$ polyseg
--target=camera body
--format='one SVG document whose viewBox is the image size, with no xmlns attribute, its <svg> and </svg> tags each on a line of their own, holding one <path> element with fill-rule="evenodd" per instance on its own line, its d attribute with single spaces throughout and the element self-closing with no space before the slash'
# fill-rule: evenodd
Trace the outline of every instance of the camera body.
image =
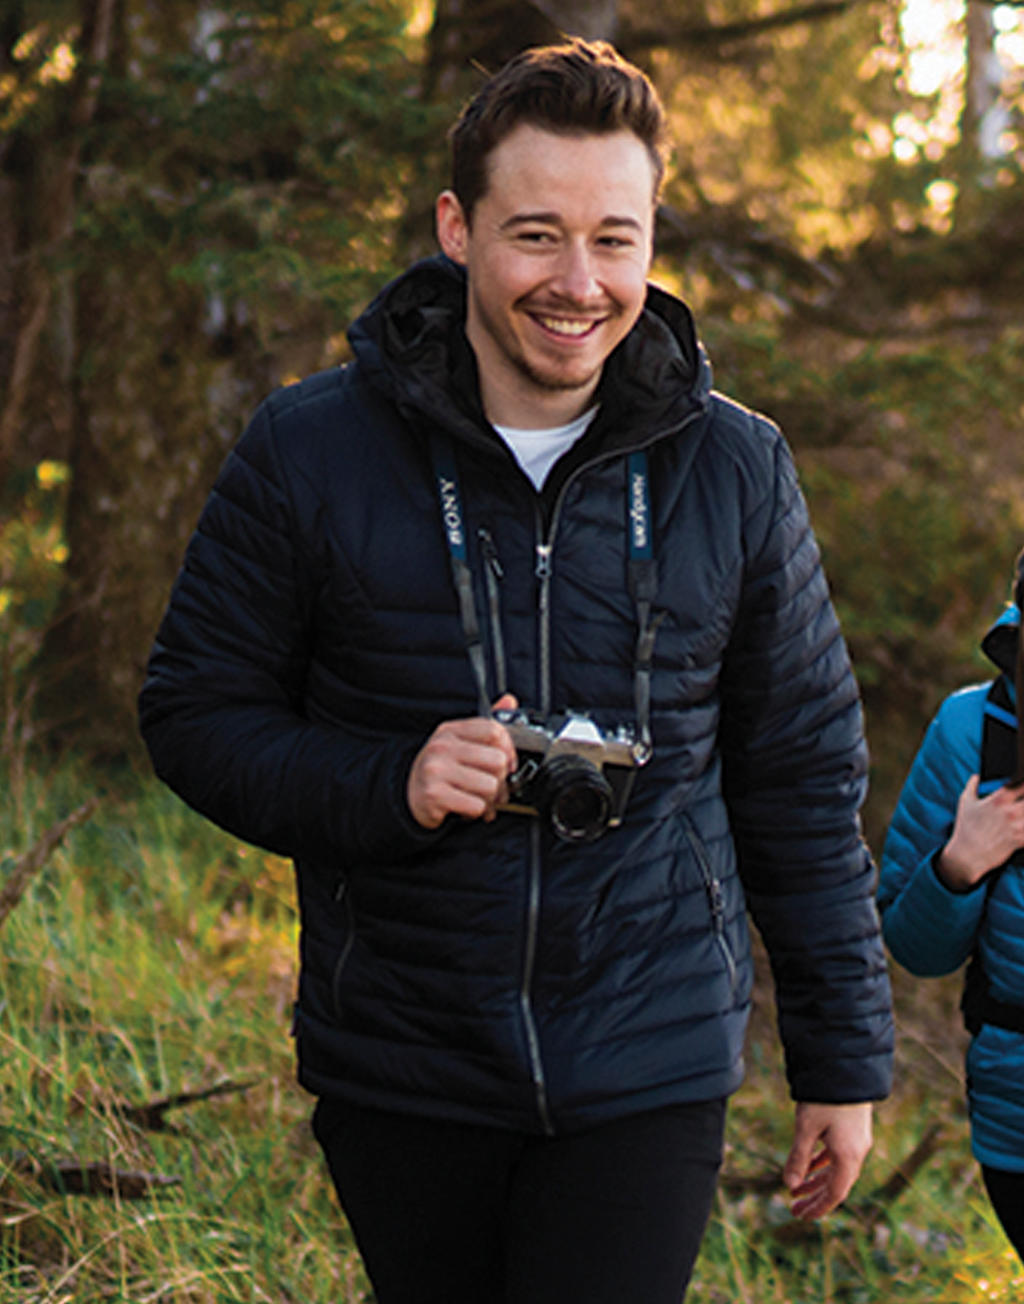
<svg viewBox="0 0 1024 1304">
<path fill-rule="evenodd" d="M 639 742 L 632 727 L 620 726 L 611 732 L 602 731 L 588 715 L 571 711 L 541 719 L 524 710 L 495 711 L 495 718 L 507 728 L 517 752 L 518 765 L 508 781 L 510 800 L 499 808 L 508 811 L 539 815 L 547 819 L 556 835 L 568 842 L 591 842 L 621 823 L 638 768 L 650 760 L 650 750 Z"/>
</svg>

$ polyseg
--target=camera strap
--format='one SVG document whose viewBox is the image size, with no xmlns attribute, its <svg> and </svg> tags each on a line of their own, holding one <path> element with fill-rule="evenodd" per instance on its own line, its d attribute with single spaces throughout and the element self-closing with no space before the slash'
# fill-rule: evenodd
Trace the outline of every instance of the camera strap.
<svg viewBox="0 0 1024 1304">
<path fill-rule="evenodd" d="M 657 588 L 657 570 L 653 552 L 652 525 L 648 460 L 645 450 L 638 450 L 629 455 L 627 474 L 627 506 L 629 549 L 628 575 L 630 592 L 637 607 L 638 633 L 635 654 L 634 677 L 635 706 L 638 731 L 638 744 L 647 760 L 653 749 L 650 726 L 651 679 L 654 643 L 658 628 L 665 613 L 661 612 L 652 620 L 651 615 Z"/>
<path fill-rule="evenodd" d="M 645 450 L 630 453 L 627 470 L 626 515 L 629 554 L 628 561 L 629 590 L 637 609 L 638 631 L 635 649 L 634 690 L 637 730 L 637 760 L 643 764 L 653 751 L 650 724 L 651 680 L 654 642 L 664 611 L 652 619 L 652 609 L 657 590 L 657 571 L 653 548 L 648 460 Z M 453 446 L 447 436 L 437 431 L 431 433 L 430 444 L 436 487 L 460 611 L 465 645 L 475 680 L 480 714 L 489 716 L 491 709 L 486 677 L 486 667 L 468 552 L 466 521 Z M 503 664 L 500 623 L 492 609 L 496 656 Z"/>
<path fill-rule="evenodd" d="M 450 555 L 454 583 L 458 599 L 466 649 L 475 679 L 478 697 L 478 711 L 483 717 L 491 714 L 491 702 L 487 691 L 485 662 L 473 589 L 472 573 L 468 563 L 465 521 L 457 469 L 450 440 L 434 432 L 431 437 L 431 450 L 443 524 Z"/>
</svg>

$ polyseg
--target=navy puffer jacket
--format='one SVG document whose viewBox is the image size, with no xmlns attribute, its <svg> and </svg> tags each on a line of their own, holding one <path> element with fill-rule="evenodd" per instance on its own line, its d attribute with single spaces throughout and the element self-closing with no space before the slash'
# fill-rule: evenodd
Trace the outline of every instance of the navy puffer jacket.
<svg viewBox="0 0 1024 1304">
<path fill-rule="evenodd" d="M 874 870 L 858 830 L 866 764 L 858 696 L 787 449 L 775 426 L 715 394 L 685 306 L 653 287 L 643 317 L 606 365 L 597 420 L 537 493 L 480 410 L 472 355 L 463 335 L 465 285 L 460 269 L 440 258 L 419 265 L 383 291 L 351 331 L 355 362 L 274 394 L 259 410 L 220 475 L 191 544 L 158 635 L 141 698 L 141 725 L 158 773 L 193 806 L 242 838 L 296 860 L 302 921 L 301 976 L 296 1018 L 301 1080 L 313 1091 L 400 1111 L 536 1131 L 565 1131 L 644 1109 L 727 1094 L 739 1084 L 752 974 L 745 909 L 751 907 L 773 959 L 791 1087 L 798 1100 L 855 1101 L 882 1097 L 890 1087 L 890 994 L 873 899 Z M 488 674 L 496 675 L 495 610 L 511 689 L 526 708 L 587 710 L 604 729 L 633 722 L 637 611 L 627 583 L 627 452 L 648 449 L 659 614 L 651 691 L 654 757 L 638 774 L 623 825 L 587 846 L 564 844 L 533 816 L 506 813 L 490 824 L 453 819 L 432 833 L 413 822 L 403 794 L 412 759 L 438 722 L 477 710 L 435 483 L 429 435 L 443 429 L 455 450 Z"/>
</svg>

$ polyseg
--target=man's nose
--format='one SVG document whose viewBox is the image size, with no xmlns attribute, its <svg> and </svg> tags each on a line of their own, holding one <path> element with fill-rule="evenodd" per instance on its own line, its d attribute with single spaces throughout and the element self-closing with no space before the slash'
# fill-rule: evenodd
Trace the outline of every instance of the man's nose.
<svg viewBox="0 0 1024 1304">
<path fill-rule="evenodd" d="M 595 297 L 598 292 L 598 287 L 592 253 L 583 242 L 570 241 L 563 249 L 556 272 L 554 288 L 560 293 L 575 302 L 583 303 Z"/>
</svg>

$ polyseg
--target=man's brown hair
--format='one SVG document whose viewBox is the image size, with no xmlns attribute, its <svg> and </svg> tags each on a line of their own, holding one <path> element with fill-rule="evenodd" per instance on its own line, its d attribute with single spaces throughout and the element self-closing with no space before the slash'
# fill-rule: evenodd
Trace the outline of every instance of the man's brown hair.
<svg viewBox="0 0 1024 1304">
<path fill-rule="evenodd" d="M 663 178 L 667 145 L 667 123 L 657 92 L 644 73 L 624 59 L 609 43 L 575 38 L 564 44 L 536 47 L 521 52 L 489 79 L 462 111 L 449 134 L 452 158 L 452 188 L 469 223 L 476 202 L 487 192 L 489 155 L 517 126 L 525 124 L 561 134 L 608 134 L 624 130 L 633 132 L 646 147 L 653 163 L 655 197 Z"/>
</svg>

